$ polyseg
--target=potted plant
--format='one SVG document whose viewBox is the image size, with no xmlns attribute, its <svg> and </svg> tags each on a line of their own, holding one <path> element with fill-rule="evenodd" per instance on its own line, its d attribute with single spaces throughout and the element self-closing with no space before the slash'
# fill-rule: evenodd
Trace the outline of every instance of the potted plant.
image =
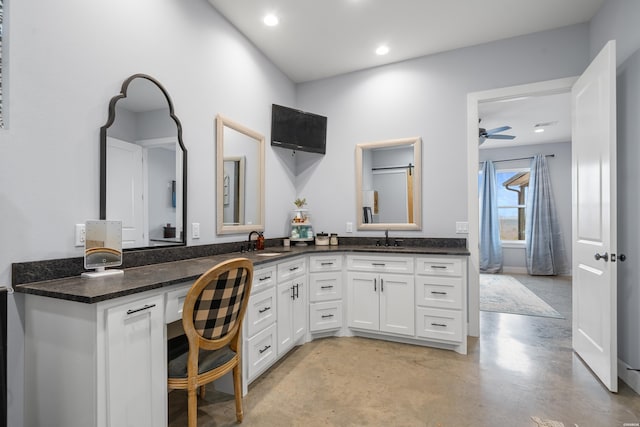
<svg viewBox="0 0 640 427">
<path fill-rule="evenodd" d="M 301 199 L 302 198 L 297 198 L 294 202 L 294 203 L 298 209 L 302 209 L 306 204 L 306 200 L 305 198 Z"/>
</svg>

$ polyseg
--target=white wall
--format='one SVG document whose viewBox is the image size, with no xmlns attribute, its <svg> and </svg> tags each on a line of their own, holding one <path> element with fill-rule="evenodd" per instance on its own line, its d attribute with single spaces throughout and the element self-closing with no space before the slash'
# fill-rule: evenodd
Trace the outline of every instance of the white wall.
<svg viewBox="0 0 640 427">
<path fill-rule="evenodd" d="M 3 42 L 3 88 L 8 116 L 8 128 L 0 133 L 0 284 L 10 284 L 11 262 L 82 256 L 81 248 L 74 248 L 74 225 L 99 216 L 99 128 L 107 121 L 109 99 L 118 94 L 123 81 L 132 74 L 145 73 L 155 77 L 168 91 L 182 125 L 184 142 L 188 152 L 188 223 L 200 221 L 202 238 L 197 241 L 188 240 L 190 245 L 242 239 L 246 236 L 215 237 L 215 114 L 220 113 L 261 133 L 269 136 L 271 103 L 295 104 L 295 86 L 204 0 L 129 0 L 55 1 L 18 0 L 5 5 L 6 38 Z M 22 298 L 17 295 L 9 298 L 9 425 L 22 426 L 23 397 Z M 266 175 L 267 235 L 284 235 L 285 229 L 279 218 L 287 216 L 289 203 L 295 198 L 295 186 L 270 149 L 266 152 Z"/>
<path fill-rule="evenodd" d="M 355 223 L 357 213 L 355 206 L 354 150 L 357 143 L 414 136 L 423 137 L 423 231 L 401 233 L 405 235 L 436 237 L 465 237 L 455 234 L 455 221 L 467 221 L 466 111 L 467 93 L 501 87 L 578 75 L 586 68 L 588 57 L 588 25 L 579 25 L 448 52 L 318 81 L 298 85 L 297 95 L 299 108 L 328 116 L 327 154 L 311 171 L 301 173 L 302 179 L 297 182 L 299 194 L 307 197 L 314 209 L 314 220 L 317 229 L 343 234 L 347 220 Z M 377 235 L 381 232 L 361 232 L 362 235 Z M 323 203 L 334 199 L 341 203 Z"/>
<path fill-rule="evenodd" d="M 640 290 L 638 286 L 640 279 L 637 260 L 640 252 L 638 219 L 640 215 L 640 207 L 638 191 L 640 184 L 640 152 L 638 146 L 638 137 L 640 130 L 640 32 L 637 19 L 640 17 L 640 2 L 632 0 L 610 0 L 605 3 L 592 22 L 590 34 L 590 50 L 593 58 L 609 39 L 616 39 L 618 69 L 617 84 L 617 152 L 618 216 L 618 253 L 624 253 L 629 258 L 625 263 L 618 263 L 618 358 L 625 364 L 634 368 L 640 368 L 640 312 Z M 636 372 L 627 371 L 625 366 L 618 373 L 640 393 L 640 375 Z"/>
<path fill-rule="evenodd" d="M 536 154 L 554 154 L 554 157 L 548 157 L 547 161 L 560 229 L 563 235 L 563 242 L 567 257 L 567 263 L 570 267 L 572 241 L 571 240 L 571 219 L 572 215 L 571 208 L 571 146 L 570 142 L 535 145 L 529 145 L 507 148 L 483 149 L 479 151 L 479 161 L 493 160 L 515 159 L 532 156 Z M 503 247 L 504 271 L 522 271 L 526 273 L 525 248 Z M 520 160 L 518 161 L 500 162 L 495 165 L 496 169 L 507 168 L 530 167 L 530 160 Z"/>
</svg>

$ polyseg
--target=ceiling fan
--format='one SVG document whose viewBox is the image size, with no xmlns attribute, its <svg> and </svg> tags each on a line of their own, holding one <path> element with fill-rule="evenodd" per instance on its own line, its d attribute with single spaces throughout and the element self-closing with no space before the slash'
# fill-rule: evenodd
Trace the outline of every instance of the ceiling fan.
<svg viewBox="0 0 640 427">
<path fill-rule="evenodd" d="M 486 139 L 494 139 L 511 140 L 517 138 L 512 135 L 503 135 L 499 133 L 512 129 L 510 126 L 503 126 L 487 130 L 481 127 L 479 129 L 479 144 L 484 143 Z M 480 124 L 481 119 L 479 119 Z"/>
</svg>

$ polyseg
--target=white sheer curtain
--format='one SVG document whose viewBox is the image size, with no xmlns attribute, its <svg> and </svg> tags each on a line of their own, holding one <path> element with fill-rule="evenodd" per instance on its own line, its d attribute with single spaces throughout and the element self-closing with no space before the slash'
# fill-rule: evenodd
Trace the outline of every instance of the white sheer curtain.
<svg viewBox="0 0 640 427">
<path fill-rule="evenodd" d="M 532 275 L 555 275 L 568 273 L 567 257 L 556 213 L 550 178 L 547 165 L 546 156 L 538 154 L 532 160 L 526 211 L 526 262 L 528 273 Z"/>
<path fill-rule="evenodd" d="M 485 273 L 498 273 L 502 271 L 503 259 L 500 232 L 500 227 L 497 204 L 497 183 L 495 169 L 492 161 L 485 161 L 482 168 L 479 191 L 480 199 L 480 260 L 479 264 L 480 272 Z"/>
</svg>

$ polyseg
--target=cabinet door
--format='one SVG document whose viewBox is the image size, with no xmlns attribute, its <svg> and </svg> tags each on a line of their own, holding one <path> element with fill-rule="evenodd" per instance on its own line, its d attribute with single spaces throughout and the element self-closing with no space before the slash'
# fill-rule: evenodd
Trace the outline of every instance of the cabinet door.
<svg viewBox="0 0 640 427">
<path fill-rule="evenodd" d="M 354 273 L 352 272 L 348 274 L 347 283 L 348 305 L 347 309 L 348 313 L 348 323 L 349 327 L 379 331 L 379 275 L 372 273 Z"/>
<path fill-rule="evenodd" d="M 293 307 L 292 312 L 293 343 L 297 342 L 302 336 L 304 336 L 307 330 L 306 313 L 306 307 L 304 295 L 305 295 L 307 284 L 306 276 L 297 278 L 293 280 L 294 293 L 294 300 L 292 300 Z"/>
<path fill-rule="evenodd" d="M 324 272 L 320 273 L 311 273 L 309 276 L 309 302 L 317 302 L 342 299 L 342 285 L 341 281 L 342 277 L 342 272 Z"/>
<path fill-rule="evenodd" d="M 393 275 L 385 274 L 380 276 L 379 282 L 380 302 L 380 330 L 396 334 L 408 335 L 413 336 L 415 332 L 414 311 L 414 277 L 409 275 Z"/>
<path fill-rule="evenodd" d="M 289 281 L 278 285 L 277 289 L 278 293 L 277 298 L 277 354 L 279 356 L 287 351 L 292 347 L 293 343 L 292 325 L 293 319 L 293 301 L 294 295 L 293 281 Z"/>
<path fill-rule="evenodd" d="M 164 337 L 163 294 L 110 308 L 106 312 L 107 340 L 106 344 L 107 352 L 106 366 L 107 378 L 107 425 L 113 427 L 134 426 L 139 427 L 146 426 L 153 427 L 167 425 L 167 407 L 166 400 L 167 374 L 166 347 Z"/>
</svg>

